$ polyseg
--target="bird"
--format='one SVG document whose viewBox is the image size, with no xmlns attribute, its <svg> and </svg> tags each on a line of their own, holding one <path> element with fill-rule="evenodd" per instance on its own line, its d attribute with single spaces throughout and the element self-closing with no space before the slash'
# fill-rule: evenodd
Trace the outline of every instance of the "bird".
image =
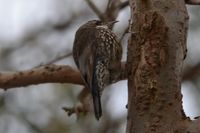
<svg viewBox="0 0 200 133">
<path fill-rule="evenodd" d="M 112 21 L 106 22 L 99 20 L 90 20 L 84 24 L 80 26 L 80 27 L 76 32 L 73 47 L 73 56 L 75 63 L 81 74 L 81 76 L 84 82 L 86 87 L 89 88 L 92 95 L 94 110 L 95 116 L 98 121 L 102 115 L 101 98 L 102 93 L 105 87 L 112 83 L 116 81 L 120 74 L 121 63 L 122 53 L 122 47 L 117 37 L 113 31 L 111 30 L 114 25 L 114 24 L 119 21 Z"/>
</svg>

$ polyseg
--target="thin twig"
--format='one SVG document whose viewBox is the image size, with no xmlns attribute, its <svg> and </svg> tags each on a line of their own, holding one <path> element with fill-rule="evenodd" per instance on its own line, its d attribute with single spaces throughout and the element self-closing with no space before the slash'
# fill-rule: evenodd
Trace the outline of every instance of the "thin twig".
<svg viewBox="0 0 200 133">
<path fill-rule="evenodd" d="M 89 6 L 99 18 L 100 20 L 104 20 L 104 19 L 101 12 L 95 4 L 90 0 L 85 0 Z"/>
<path fill-rule="evenodd" d="M 121 4 L 120 0 L 109 0 L 107 6 L 107 7 L 105 11 L 103 16 L 104 16 L 105 21 L 111 21 L 116 20 L 117 17 L 120 10 L 120 6 Z"/>
<path fill-rule="evenodd" d="M 68 53 L 66 54 L 65 54 L 58 56 L 54 59 L 46 63 L 45 65 L 48 65 L 63 59 L 68 57 L 72 55 L 72 53 Z"/>
<path fill-rule="evenodd" d="M 107 6 L 107 7 L 104 13 L 101 12 L 98 8 L 92 1 L 93 0 L 85 0 L 90 7 L 99 18 L 100 20 L 105 21 L 110 21 L 115 20 L 119 11 L 120 10 L 124 8 L 129 5 L 129 1 L 121 2 L 119 0 L 115 1 L 117 0 L 112 1 L 114 0 L 109 0 Z"/>
<path fill-rule="evenodd" d="M 127 26 L 127 27 L 124 31 L 119 41 L 120 41 L 121 44 L 124 37 L 128 32 L 129 28 L 129 26 Z"/>
<path fill-rule="evenodd" d="M 66 113 L 67 111 L 68 116 L 70 116 L 75 113 L 77 112 L 74 110 L 77 110 L 73 107 L 62 107 L 62 108 Z"/>
<path fill-rule="evenodd" d="M 66 54 L 59 55 L 57 56 L 53 59 L 45 63 L 42 63 L 34 67 L 35 68 L 37 68 L 45 65 L 49 65 L 61 60 L 66 58 L 72 55 L 72 53 L 66 53 L 65 51 Z"/>
</svg>

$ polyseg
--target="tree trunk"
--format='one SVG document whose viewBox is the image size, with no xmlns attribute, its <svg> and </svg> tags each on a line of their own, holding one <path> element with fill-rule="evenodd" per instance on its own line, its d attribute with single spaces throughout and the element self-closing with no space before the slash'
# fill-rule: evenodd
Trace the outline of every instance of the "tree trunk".
<svg viewBox="0 0 200 133">
<path fill-rule="evenodd" d="M 180 129 L 180 122 L 187 119 L 183 112 L 182 105 L 181 85 L 181 81 L 183 62 L 186 52 L 186 40 L 188 24 L 188 16 L 184 0 L 129 0 L 132 12 L 130 25 L 133 33 L 129 39 L 127 63 L 128 73 L 128 109 L 127 126 L 126 133 L 183 133 L 187 131 Z"/>
</svg>

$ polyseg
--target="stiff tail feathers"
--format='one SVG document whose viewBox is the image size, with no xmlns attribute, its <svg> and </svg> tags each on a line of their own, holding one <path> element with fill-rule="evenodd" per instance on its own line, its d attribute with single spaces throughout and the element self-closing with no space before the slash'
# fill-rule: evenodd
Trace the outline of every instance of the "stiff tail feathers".
<svg viewBox="0 0 200 133">
<path fill-rule="evenodd" d="M 99 83 L 98 74 L 99 70 L 97 69 L 99 69 L 98 64 L 99 66 L 100 60 L 99 62 L 95 62 L 95 64 L 93 70 L 92 86 L 91 88 L 92 90 L 93 103 L 95 116 L 98 121 L 102 115 L 101 100 L 101 96 L 100 92 L 101 88 L 99 86 L 98 81 Z"/>
<path fill-rule="evenodd" d="M 93 96 L 93 103 L 95 115 L 95 116 L 98 121 L 102 115 L 101 101 L 100 97 L 99 92 L 95 92 L 91 95 Z"/>
</svg>

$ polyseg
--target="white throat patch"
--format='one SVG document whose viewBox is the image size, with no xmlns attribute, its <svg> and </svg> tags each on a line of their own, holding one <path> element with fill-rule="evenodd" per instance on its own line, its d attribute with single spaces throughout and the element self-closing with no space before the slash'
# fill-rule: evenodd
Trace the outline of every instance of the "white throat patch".
<svg viewBox="0 0 200 133">
<path fill-rule="evenodd" d="M 97 26 L 97 28 L 101 28 L 108 29 L 108 26 L 106 25 L 99 25 L 101 26 Z"/>
</svg>

